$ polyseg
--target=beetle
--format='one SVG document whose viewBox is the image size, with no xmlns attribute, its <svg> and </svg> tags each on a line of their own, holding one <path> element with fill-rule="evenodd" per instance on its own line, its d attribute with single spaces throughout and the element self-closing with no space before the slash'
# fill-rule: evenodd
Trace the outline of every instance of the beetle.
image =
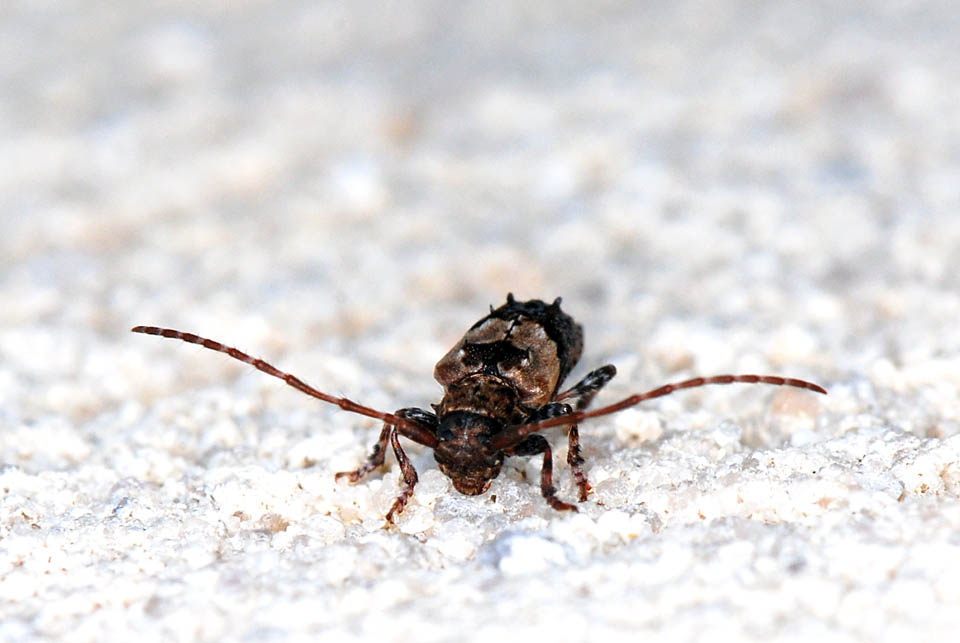
<svg viewBox="0 0 960 643">
<path fill-rule="evenodd" d="M 505 457 L 542 455 L 540 486 L 545 501 L 557 511 L 577 511 L 576 505 L 559 500 L 552 479 L 552 450 L 540 432 L 551 427 L 569 425 L 567 461 L 577 486 L 579 502 L 585 501 L 591 488 L 583 469 L 578 424 L 587 419 L 610 414 L 675 391 L 714 384 L 753 383 L 798 387 L 826 395 L 826 390 L 813 382 L 787 377 L 747 374 L 698 377 L 664 385 L 588 412 L 587 408 L 595 396 L 617 373 L 612 363 L 593 370 L 571 387 L 561 391 L 563 382 L 580 358 L 583 346 L 583 328 L 560 309 L 561 297 L 548 304 L 540 300 L 518 301 L 508 293 L 506 303 L 476 322 L 436 365 L 434 376 L 444 389 L 443 398 L 430 411 L 413 407 L 386 413 L 319 390 L 268 363 L 222 343 L 187 332 L 152 326 L 135 326 L 132 332 L 177 339 L 226 354 L 284 381 L 295 389 L 347 411 L 383 421 L 383 427 L 368 459 L 355 470 L 337 473 L 335 479 L 356 483 L 384 463 L 388 443 L 398 459 L 404 486 L 385 517 L 391 524 L 413 494 L 418 477 L 399 440 L 401 436 L 432 449 L 437 465 L 461 494 L 482 495 L 500 473 Z"/>
</svg>

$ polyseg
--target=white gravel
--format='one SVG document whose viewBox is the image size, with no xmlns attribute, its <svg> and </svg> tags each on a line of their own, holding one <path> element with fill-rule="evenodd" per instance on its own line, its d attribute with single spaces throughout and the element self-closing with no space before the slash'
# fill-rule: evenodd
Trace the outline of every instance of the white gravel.
<svg viewBox="0 0 960 643">
<path fill-rule="evenodd" d="M 714 3 L 419 2 L 89 3 L 5 2 L 0 19 L 0 640 L 141 641 L 724 641 L 949 641 L 960 631 L 960 86 L 960 15 L 952 2 Z M 680 393 L 580 427 L 593 493 L 578 514 L 553 512 L 539 494 L 540 459 L 512 459 L 482 497 L 458 495 L 423 447 L 407 445 L 421 482 L 395 528 L 383 523 L 400 481 L 395 461 L 356 486 L 335 483 L 333 473 L 358 466 L 377 438 L 377 423 L 328 407 L 228 358 L 197 347 L 128 333 L 132 324 L 161 324 L 205 334 L 255 353 L 323 388 L 387 411 L 439 401 L 432 366 L 474 321 L 511 291 L 521 298 L 555 298 L 586 328 L 586 351 L 572 380 L 609 361 L 620 370 L 598 403 L 691 375 L 766 371 L 817 380 L 831 395 L 759 386 L 714 387 Z M 575 498 L 562 431 L 552 430 L 556 479 L 562 499 Z"/>
</svg>

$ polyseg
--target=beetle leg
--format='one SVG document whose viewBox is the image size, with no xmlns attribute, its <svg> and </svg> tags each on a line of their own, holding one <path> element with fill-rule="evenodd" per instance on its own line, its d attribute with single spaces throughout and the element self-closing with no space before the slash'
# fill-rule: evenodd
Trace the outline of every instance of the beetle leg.
<svg viewBox="0 0 960 643">
<path fill-rule="evenodd" d="M 561 501 L 556 496 L 556 490 L 552 482 L 552 452 L 548 442 L 542 435 L 531 435 L 515 446 L 506 451 L 507 455 L 520 456 L 544 455 L 541 472 L 541 491 L 548 504 L 557 511 L 579 511 L 575 505 Z"/>
<path fill-rule="evenodd" d="M 553 402 L 545 405 L 536 412 L 534 422 L 537 422 L 573 414 L 575 410 L 569 405 L 560 401 L 576 397 L 575 409 L 579 412 L 586 408 L 595 396 L 616 374 L 615 366 L 608 364 L 592 371 L 571 388 L 556 395 Z M 552 485 L 552 464 L 549 445 L 543 437 L 528 434 L 514 449 L 513 453 L 527 455 L 538 453 L 545 453 L 541 484 L 544 496 L 555 509 L 577 509 L 574 505 L 559 501 L 555 496 L 555 490 Z M 571 469 L 578 488 L 578 501 L 585 502 L 591 487 L 583 470 L 584 460 L 581 453 L 577 423 L 571 423 L 568 435 L 568 445 L 567 462 Z M 540 439 L 531 440 L 536 437 Z"/>
<path fill-rule="evenodd" d="M 578 500 L 582 502 L 586 501 L 591 487 L 583 470 L 582 467 L 585 462 L 581 454 L 578 426 L 575 424 L 570 427 L 568 435 L 569 446 L 567 456 L 567 462 L 571 469 L 579 490 Z"/>
<path fill-rule="evenodd" d="M 340 472 L 335 475 L 335 479 L 348 478 L 348 483 L 353 484 L 359 481 L 373 470 L 383 465 L 385 459 L 387 442 L 390 438 L 390 424 L 385 423 L 377 441 L 374 445 L 372 451 L 364 465 L 352 471 Z M 436 432 L 437 420 L 436 415 L 418 408 L 404 408 L 395 412 L 395 416 L 409 420 L 419 427 L 429 430 L 431 434 Z M 417 436 L 405 436 L 415 440 Z M 399 430 L 403 432 L 405 427 L 401 426 Z"/>
<path fill-rule="evenodd" d="M 584 460 L 581 455 L 579 439 L 579 433 L 576 423 L 569 427 L 568 437 L 569 445 L 567 456 L 567 462 L 571 469 L 579 490 L 578 498 L 580 502 L 586 501 L 588 493 L 591 488 L 582 467 Z M 535 416 L 539 419 L 546 419 L 570 414 L 574 411 L 566 403 L 552 402 L 541 408 Z M 589 403 L 596 391 L 588 395 L 590 396 L 582 397 L 580 401 Z"/>
<path fill-rule="evenodd" d="M 385 423 L 382 429 L 377 442 L 373 446 L 372 451 L 367 460 L 364 464 L 355 470 L 351 471 L 339 472 L 335 474 L 335 479 L 339 480 L 344 477 L 348 478 L 349 483 L 353 484 L 359 481 L 373 470 L 383 465 L 386 453 L 386 445 L 390 435 L 392 425 Z"/>
<path fill-rule="evenodd" d="M 595 396 L 616 374 L 616 369 L 612 364 L 608 364 L 588 373 L 582 380 L 569 389 L 556 395 L 554 400 L 559 401 L 570 398 L 579 398 L 575 406 L 578 411 L 587 407 Z"/>
<path fill-rule="evenodd" d="M 386 520 L 392 524 L 394 515 L 402 512 L 407 502 L 413 493 L 414 487 L 418 481 L 418 476 L 414 468 L 400 445 L 397 430 L 390 431 L 390 442 L 400 467 L 402 473 L 405 486 L 401 493 L 396 499 L 386 516 Z"/>
<path fill-rule="evenodd" d="M 616 368 L 612 365 L 606 365 L 591 372 L 578 383 L 568 391 L 572 396 L 580 396 L 575 406 L 577 411 L 584 410 L 592 401 L 595 396 L 616 374 Z M 571 468 L 579 490 L 579 502 L 585 502 L 591 487 L 582 468 L 584 461 L 581 454 L 578 425 L 573 423 L 570 427 L 568 434 L 569 447 L 567 457 L 568 464 Z"/>
</svg>

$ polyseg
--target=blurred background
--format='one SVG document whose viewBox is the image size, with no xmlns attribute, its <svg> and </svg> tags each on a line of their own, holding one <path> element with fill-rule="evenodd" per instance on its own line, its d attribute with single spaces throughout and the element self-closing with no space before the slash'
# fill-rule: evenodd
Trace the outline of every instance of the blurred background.
<svg viewBox="0 0 960 643">
<path fill-rule="evenodd" d="M 510 292 L 523 299 L 564 297 L 564 308 L 586 327 L 585 363 L 572 376 L 612 359 L 622 370 L 612 390 L 626 393 L 680 375 L 749 370 L 775 371 L 851 388 L 821 431 L 841 432 L 843 414 L 869 413 L 924 438 L 955 435 L 960 419 L 960 277 L 960 13 L 953 2 L 560 1 L 486 2 L 129 1 L 7 0 L 0 7 L 0 411 L 2 461 L 35 470 L 77 467 L 123 433 L 104 436 L 102 424 L 139 420 L 153 399 L 255 376 L 222 360 L 128 334 L 140 322 L 184 328 L 248 348 L 327 388 L 387 409 L 437 400 L 431 367 L 471 324 Z M 273 408 L 315 408 L 280 393 Z"/>
<path fill-rule="evenodd" d="M 819 346 L 883 352 L 896 360 L 917 344 L 906 320 L 877 329 L 878 320 L 921 310 L 951 326 L 957 310 L 958 193 L 958 14 L 945 2 L 762 3 L 758 2 L 516 2 L 233 2 L 11 2 L 0 9 L 0 201 L 3 325 L 22 329 L 8 352 L 52 328 L 113 336 L 138 321 L 199 325 L 203 331 L 270 325 L 298 344 L 375 328 L 399 342 L 416 327 L 447 347 L 486 306 L 513 290 L 520 298 L 564 296 L 572 312 L 595 328 L 620 328 L 612 342 L 634 352 L 663 323 L 748 327 L 754 342 L 778 328 Z M 884 344 L 854 345 L 870 329 L 881 331 Z M 953 330 L 939 348 L 958 348 Z"/>
</svg>

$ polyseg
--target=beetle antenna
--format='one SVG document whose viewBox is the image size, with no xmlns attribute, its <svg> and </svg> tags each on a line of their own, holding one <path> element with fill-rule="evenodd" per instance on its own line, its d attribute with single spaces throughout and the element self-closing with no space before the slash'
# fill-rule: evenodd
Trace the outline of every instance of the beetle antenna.
<svg viewBox="0 0 960 643">
<path fill-rule="evenodd" d="M 214 340 L 202 337 L 195 334 L 172 329 L 152 326 L 136 326 L 131 328 L 132 332 L 165 337 L 199 345 L 205 348 L 226 354 L 235 359 L 248 364 L 265 373 L 282 380 L 292 387 L 308 395 L 337 406 L 343 410 L 374 418 L 395 426 L 402 427 L 402 433 L 407 437 L 428 446 L 436 445 L 436 437 L 429 431 L 397 415 L 381 412 L 354 402 L 346 398 L 329 395 L 307 384 L 297 377 L 278 369 L 266 361 L 251 356 L 235 348 Z"/>
<path fill-rule="evenodd" d="M 745 374 L 741 375 L 727 375 L 699 377 L 664 385 L 646 392 L 633 395 L 615 403 L 589 411 L 579 411 L 535 422 L 512 427 L 494 437 L 490 446 L 495 449 L 504 449 L 517 444 L 527 436 L 551 427 L 578 423 L 583 420 L 610 414 L 636 405 L 647 400 L 666 396 L 678 390 L 711 385 L 739 383 L 760 383 L 778 386 L 786 386 L 805 389 L 826 395 L 827 391 L 822 387 L 814 383 L 800 379 L 766 375 Z"/>
</svg>

